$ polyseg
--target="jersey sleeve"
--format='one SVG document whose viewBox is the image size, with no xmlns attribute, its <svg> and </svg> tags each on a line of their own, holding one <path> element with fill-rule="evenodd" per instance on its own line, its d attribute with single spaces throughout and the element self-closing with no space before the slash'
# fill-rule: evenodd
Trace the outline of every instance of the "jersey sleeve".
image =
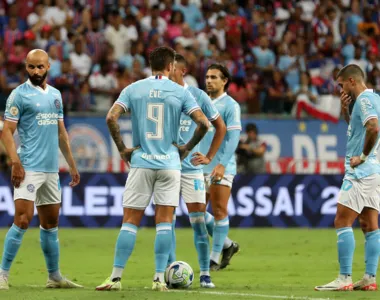
<svg viewBox="0 0 380 300">
<path fill-rule="evenodd" d="M 15 89 L 10 95 L 7 100 L 5 112 L 5 120 L 12 121 L 10 122 L 18 123 L 19 120 L 23 112 L 22 98 L 19 93 L 19 91 Z"/>
<path fill-rule="evenodd" d="M 59 96 L 60 94 L 59 101 L 60 103 L 58 111 L 58 118 L 59 120 L 63 120 L 64 117 L 63 102 L 61 93 L 58 90 Z"/>
<path fill-rule="evenodd" d="M 184 93 L 182 105 L 182 112 L 188 115 L 190 115 L 195 111 L 200 109 L 200 108 L 192 94 L 187 90 L 184 90 Z"/>
<path fill-rule="evenodd" d="M 226 110 L 225 121 L 227 129 L 227 131 L 233 130 L 237 130 L 241 131 L 242 130 L 241 123 L 241 112 L 240 107 L 238 103 L 234 103 L 234 104 L 228 106 L 228 108 Z"/>
<path fill-rule="evenodd" d="M 202 99 L 202 103 L 201 108 L 204 113 L 208 119 L 211 122 L 216 120 L 220 115 L 217 109 L 209 97 L 206 93 L 202 91 L 201 95 Z"/>
<path fill-rule="evenodd" d="M 377 113 L 374 106 L 374 103 L 372 103 L 371 99 L 367 97 L 361 97 L 358 99 L 360 107 L 359 112 L 361 121 L 364 127 L 367 122 L 367 121 L 374 118 L 378 119 Z"/>
<path fill-rule="evenodd" d="M 123 108 L 125 112 L 128 112 L 130 109 L 130 98 L 132 87 L 132 85 L 130 85 L 123 89 L 115 103 Z"/>
</svg>

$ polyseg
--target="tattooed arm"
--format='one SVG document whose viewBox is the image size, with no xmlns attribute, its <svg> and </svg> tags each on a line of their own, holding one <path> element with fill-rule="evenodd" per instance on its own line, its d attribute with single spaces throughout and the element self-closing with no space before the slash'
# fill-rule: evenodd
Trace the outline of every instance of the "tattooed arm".
<svg viewBox="0 0 380 300">
<path fill-rule="evenodd" d="M 120 117 L 125 111 L 125 110 L 121 105 L 115 104 L 114 104 L 109 111 L 106 118 L 107 125 L 112 138 L 116 145 L 122 159 L 127 163 L 129 163 L 132 154 L 134 150 L 138 149 L 140 147 L 128 148 L 126 147 L 123 141 L 122 137 L 120 133 L 120 128 L 118 124 L 118 120 Z"/>
<path fill-rule="evenodd" d="M 126 147 L 122 139 L 120 132 L 120 128 L 118 124 L 118 120 L 122 114 L 124 114 L 125 111 L 123 107 L 117 104 L 114 104 L 109 111 L 106 118 L 107 125 L 110 133 L 116 145 L 119 152 L 122 152 Z"/>
</svg>

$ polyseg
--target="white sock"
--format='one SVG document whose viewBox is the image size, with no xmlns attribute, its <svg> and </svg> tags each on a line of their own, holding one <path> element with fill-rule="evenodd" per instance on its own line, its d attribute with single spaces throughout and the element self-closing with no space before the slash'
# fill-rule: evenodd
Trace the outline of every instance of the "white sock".
<svg viewBox="0 0 380 300">
<path fill-rule="evenodd" d="M 221 254 L 213 251 L 212 251 L 210 256 L 210 260 L 214 261 L 214 262 L 219 264 L 220 255 Z"/>
<path fill-rule="evenodd" d="M 123 271 L 124 269 L 122 268 L 114 267 L 111 275 L 111 280 L 113 280 L 115 278 L 121 278 L 122 276 Z"/>
<path fill-rule="evenodd" d="M 225 249 L 229 248 L 232 244 L 232 240 L 229 239 L 229 237 L 226 237 L 226 239 L 224 241 L 223 249 Z"/>
<path fill-rule="evenodd" d="M 208 271 L 200 271 L 200 276 L 210 276 L 210 272 Z"/>
<path fill-rule="evenodd" d="M 59 270 L 58 271 L 50 273 L 49 274 L 49 279 L 54 281 L 58 281 L 62 280 L 62 276 Z"/>
<path fill-rule="evenodd" d="M 9 270 L 7 271 L 0 268 L 0 275 L 2 275 L 6 277 L 7 279 L 9 276 Z"/>
<path fill-rule="evenodd" d="M 164 276 L 164 272 L 160 273 L 162 272 L 158 273 L 155 273 L 153 281 L 154 279 L 155 281 L 158 277 L 159 282 L 164 283 L 165 281 Z"/>
</svg>

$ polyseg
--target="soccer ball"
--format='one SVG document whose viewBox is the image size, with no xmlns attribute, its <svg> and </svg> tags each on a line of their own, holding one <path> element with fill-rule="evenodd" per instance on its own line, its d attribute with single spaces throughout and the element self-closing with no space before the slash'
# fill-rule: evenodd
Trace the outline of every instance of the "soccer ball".
<svg viewBox="0 0 380 300">
<path fill-rule="evenodd" d="M 177 289 L 181 289 L 188 288 L 190 287 L 192 283 L 194 278 L 194 274 L 192 269 L 190 265 L 185 262 L 181 261 L 175 261 L 167 267 L 165 274 L 165 280 L 169 288 Z"/>
</svg>

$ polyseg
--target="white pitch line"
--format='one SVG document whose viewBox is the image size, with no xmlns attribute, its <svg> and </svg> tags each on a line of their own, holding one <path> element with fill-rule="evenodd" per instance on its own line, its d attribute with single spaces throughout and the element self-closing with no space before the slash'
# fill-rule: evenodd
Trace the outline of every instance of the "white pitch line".
<svg viewBox="0 0 380 300">
<path fill-rule="evenodd" d="M 276 299 L 280 299 L 303 300 L 332 300 L 332 298 L 317 298 L 305 296 L 305 297 L 290 295 L 291 296 L 281 295 L 273 295 L 265 294 L 247 293 L 228 292 L 206 291 L 196 291 L 183 289 L 183 290 L 178 289 L 178 290 L 171 289 L 167 292 L 172 293 L 181 293 L 202 294 L 220 296 L 233 296 L 248 297 L 257 298 Z M 128 288 L 124 290 L 121 290 L 127 292 L 130 291 L 137 291 L 142 290 L 137 288 Z M 42 285 L 27 285 L 27 287 L 36 288 L 46 288 Z M 149 290 L 149 287 L 144 287 L 145 290 Z M 89 290 L 89 288 L 84 287 L 85 290 Z"/>
<path fill-rule="evenodd" d="M 284 299 L 305 300 L 331 300 L 331 298 L 324 298 L 302 297 L 292 295 L 288 296 L 282 295 L 270 295 L 266 294 L 244 293 L 228 292 L 206 291 L 201 291 L 179 290 L 170 290 L 170 292 L 177 292 L 181 293 L 182 292 L 186 293 L 201 294 L 215 295 L 222 296 L 230 296 L 251 297 L 263 298 L 274 299 Z"/>
</svg>

